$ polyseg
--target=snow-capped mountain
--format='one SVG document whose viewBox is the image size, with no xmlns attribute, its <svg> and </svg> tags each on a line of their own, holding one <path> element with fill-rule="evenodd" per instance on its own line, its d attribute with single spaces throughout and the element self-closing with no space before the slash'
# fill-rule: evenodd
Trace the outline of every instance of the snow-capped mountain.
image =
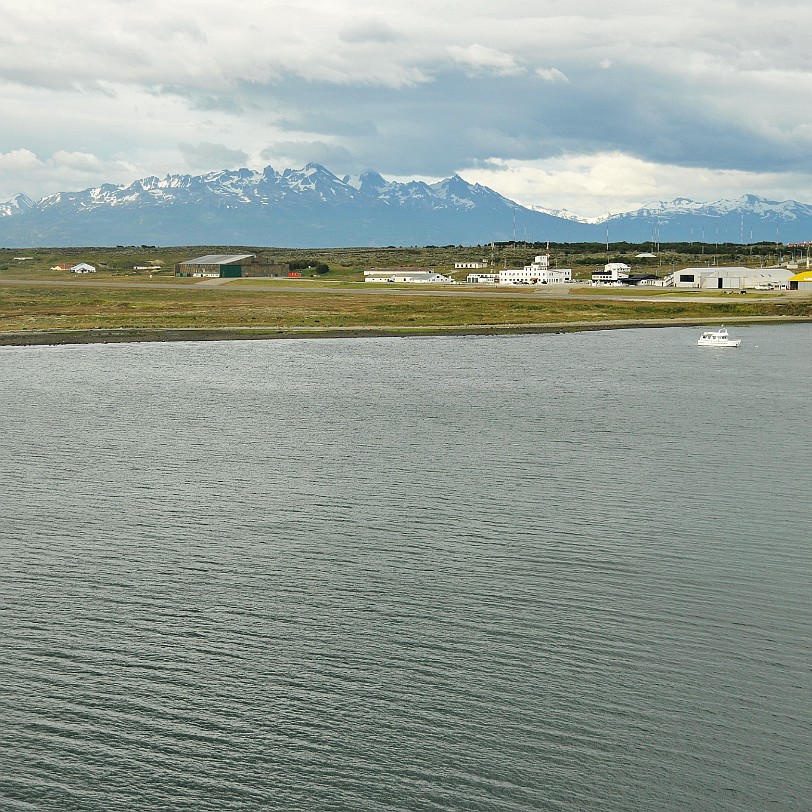
<svg viewBox="0 0 812 812">
<path fill-rule="evenodd" d="M 648 242 L 703 241 L 707 242 L 800 241 L 812 236 L 812 206 L 788 201 L 777 203 L 753 196 L 704 204 L 683 199 L 654 203 L 639 210 L 596 220 L 580 219 L 563 209 L 524 208 L 487 187 L 469 183 L 457 175 L 435 183 L 388 181 L 375 171 L 341 179 L 319 164 L 309 164 L 302 169 L 226 170 L 199 175 L 173 175 L 142 178 L 128 185 L 107 184 L 77 192 L 59 192 L 35 202 L 22 194 L 0 206 L 0 244 L 8 247 L 117 245 L 122 244 L 317 247 L 452 244 L 476 245 L 496 241 L 602 242 L 608 234 L 611 241 Z"/>
<path fill-rule="evenodd" d="M 583 217 L 565 208 L 550 208 L 537 205 L 533 205 L 529 207 L 533 211 L 547 214 L 551 216 L 582 223 L 592 223 L 601 222 L 603 218 L 589 218 Z"/>
<path fill-rule="evenodd" d="M 29 209 L 35 206 L 35 202 L 30 198 L 24 194 L 18 194 L 10 200 L 3 204 L 0 204 L 0 218 L 13 216 Z"/>
<path fill-rule="evenodd" d="M 655 202 L 634 211 L 603 217 L 604 228 L 608 231 L 610 240 L 673 242 L 746 243 L 762 241 L 795 242 L 812 240 L 812 206 L 794 201 L 771 201 L 755 195 L 745 195 L 740 198 L 703 203 L 681 198 L 666 202 Z"/>
<path fill-rule="evenodd" d="M 0 221 L 0 244 L 13 247 L 136 244 L 176 245 L 181 244 L 317 247 L 373 245 L 477 244 L 526 237 L 533 240 L 576 241 L 589 238 L 579 224 L 526 209 L 486 187 L 468 183 L 457 175 L 433 184 L 416 181 L 401 183 L 388 181 L 374 171 L 342 180 L 319 164 L 309 164 L 302 169 L 227 170 L 198 175 L 174 175 L 143 178 L 125 186 L 108 184 L 78 192 L 64 192 L 47 196 L 25 210 L 21 205 Z"/>
</svg>

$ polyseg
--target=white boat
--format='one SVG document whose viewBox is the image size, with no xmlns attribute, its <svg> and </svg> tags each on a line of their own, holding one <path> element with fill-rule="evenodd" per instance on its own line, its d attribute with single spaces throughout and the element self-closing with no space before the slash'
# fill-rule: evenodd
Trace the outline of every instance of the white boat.
<svg viewBox="0 0 812 812">
<path fill-rule="evenodd" d="M 727 329 L 722 325 L 719 330 L 711 330 L 705 331 L 697 341 L 698 346 L 729 347 L 739 347 L 741 343 L 741 339 L 731 339 Z"/>
</svg>

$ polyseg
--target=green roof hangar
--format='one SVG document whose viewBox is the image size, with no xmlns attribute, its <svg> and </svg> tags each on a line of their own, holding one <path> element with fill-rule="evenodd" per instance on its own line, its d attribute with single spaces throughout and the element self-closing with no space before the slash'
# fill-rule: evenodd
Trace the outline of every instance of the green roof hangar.
<svg viewBox="0 0 812 812">
<path fill-rule="evenodd" d="M 269 258 L 259 257 L 254 254 L 233 254 L 229 255 L 212 254 L 184 261 L 175 265 L 175 277 L 184 277 L 230 278 L 267 277 L 287 277 L 289 273 L 289 264 L 275 261 Z"/>
</svg>

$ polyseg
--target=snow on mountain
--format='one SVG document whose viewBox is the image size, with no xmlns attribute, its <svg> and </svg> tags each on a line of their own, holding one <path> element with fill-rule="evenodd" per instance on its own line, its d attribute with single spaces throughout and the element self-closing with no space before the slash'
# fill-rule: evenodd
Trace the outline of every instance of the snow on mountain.
<svg viewBox="0 0 812 812">
<path fill-rule="evenodd" d="M 744 195 L 739 198 L 709 202 L 699 202 L 684 198 L 677 198 L 671 201 L 653 202 L 639 209 L 605 218 L 610 219 L 629 216 L 644 217 L 658 216 L 669 217 L 686 214 L 710 217 L 723 217 L 733 214 L 754 214 L 792 220 L 804 215 L 812 215 L 812 206 L 792 201 L 771 201 L 755 195 Z"/>
<path fill-rule="evenodd" d="M 10 217 L 21 213 L 30 209 L 36 205 L 34 201 L 25 194 L 20 193 L 5 203 L 0 205 L 0 217 Z"/>
<path fill-rule="evenodd" d="M 812 206 L 794 201 L 773 201 L 754 195 L 744 195 L 736 199 L 699 202 L 684 198 L 655 202 L 636 210 L 607 216 L 600 221 L 609 226 L 610 238 L 641 242 L 653 239 L 663 242 L 676 242 L 681 241 L 747 243 L 760 241 L 793 242 L 809 240 L 812 236 Z"/>
<path fill-rule="evenodd" d="M 532 242 L 602 242 L 608 235 L 611 241 L 706 241 L 710 242 L 799 241 L 812 238 L 812 206 L 791 201 L 776 202 L 748 194 L 737 199 L 702 203 L 683 198 L 654 202 L 638 210 L 597 218 L 584 219 L 564 209 L 526 208 L 480 184 L 470 184 L 458 175 L 433 183 L 388 181 L 375 171 L 340 178 L 316 162 L 299 169 L 223 170 L 197 175 L 149 176 L 124 185 L 105 184 L 78 192 L 59 192 L 35 202 L 21 194 L 0 206 L 0 244 L 20 247 L 129 244 L 274 245 L 293 247 L 320 247 L 361 245 L 474 244 L 515 240 L 517 233 Z"/>
<path fill-rule="evenodd" d="M 534 205 L 532 205 L 531 210 L 547 214 L 551 216 L 583 223 L 594 223 L 601 222 L 603 218 L 590 218 L 582 217 L 571 211 L 563 208 L 555 209 Z"/>
</svg>

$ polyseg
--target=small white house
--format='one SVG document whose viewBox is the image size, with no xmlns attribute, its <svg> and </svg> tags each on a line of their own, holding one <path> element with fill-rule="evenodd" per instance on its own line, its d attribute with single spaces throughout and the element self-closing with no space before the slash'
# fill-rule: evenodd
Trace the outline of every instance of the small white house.
<svg viewBox="0 0 812 812">
<path fill-rule="evenodd" d="M 497 284 L 499 280 L 499 273 L 474 273 L 472 274 L 468 274 L 466 278 L 466 282 L 472 284 Z"/>
<path fill-rule="evenodd" d="M 71 267 L 70 270 L 71 272 L 79 274 L 88 273 L 96 273 L 96 267 L 84 262 L 78 264 Z"/>
</svg>

